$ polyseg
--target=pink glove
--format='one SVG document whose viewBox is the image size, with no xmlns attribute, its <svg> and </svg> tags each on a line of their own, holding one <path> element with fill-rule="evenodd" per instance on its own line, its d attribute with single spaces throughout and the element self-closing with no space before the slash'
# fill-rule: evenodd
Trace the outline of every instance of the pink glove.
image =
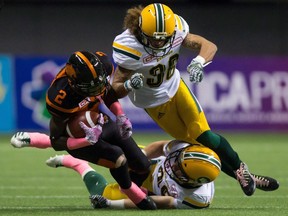
<svg viewBox="0 0 288 216">
<path fill-rule="evenodd" d="M 93 145 L 98 142 L 98 140 L 102 132 L 102 127 L 104 123 L 104 118 L 102 113 L 100 113 L 98 119 L 97 124 L 93 127 L 92 128 L 87 126 L 86 124 L 81 121 L 82 122 L 79 122 L 80 127 L 83 129 L 86 135 L 86 137 L 85 138 Z"/>
<path fill-rule="evenodd" d="M 130 121 L 126 115 L 125 114 L 121 114 L 121 115 L 116 116 L 116 123 L 120 132 L 120 136 L 121 135 L 123 139 L 128 139 L 132 134 L 132 125 Z"/>
</svg>

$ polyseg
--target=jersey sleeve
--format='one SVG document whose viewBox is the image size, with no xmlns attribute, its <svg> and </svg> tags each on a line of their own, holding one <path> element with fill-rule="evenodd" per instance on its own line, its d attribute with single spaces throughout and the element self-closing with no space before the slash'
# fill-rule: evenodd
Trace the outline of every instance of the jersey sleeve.
<svg viewBox="0 0 288 216">
<path fill-rule="evenodd" d="M 175 14 L 176 26 L 177 31 L 179 31 L 183 36 L 184 39 L 189 32 L 189 26 L 185 20 L 180 16 Z"/>
<path fill-rule="evenodd" d="M 176 207 L 181 209 L 185 209 L 190 208 L 197 209 L 208 208 L 210 205 L 212 203 L 215 191 L 214 182 L 211 182 L 194 189 L 187 189 L 183 188 L 183 191 L 182 196 L 178 196 Z"/>
<path fill-rule="evenodd" d="M 135 38 L 124 32 L 120 35 L 116 36 L 116 37 L 113 43 L 113 59 L 116 64 L 126 69 L 131 70 L 136 70 L 142 67 L 142 65 L 140 59 L 142 55 L 142 53 L 136 48 L 139 46 L 139 42 Z"/>
<path fill-rule="evenodd" d="M 177 140 L 173 140 L 163 146 L 163 148 L 164 156 L 168 156 L 171 152 L 174 152 L 178 150 L 179 149 L 185 148 L 186 147 L 190 145 L 190 144 L 183 141 Z"/>
<path fill-rule="evenodd" d="M 199 200 L 188 198 L 190 197 L 186 197 L 182 200 L 180 199 L 176 199 L 177 205 L 176 203 L 176 208 L 179 209 L 200 209 L 209 207 L 210 203 L 211 202 L 206 202 L 208 201 L 202 199 L 203 200 Z M 200 196 L 199 198 L 201 199 L 203 197 Z"/>
</svg>

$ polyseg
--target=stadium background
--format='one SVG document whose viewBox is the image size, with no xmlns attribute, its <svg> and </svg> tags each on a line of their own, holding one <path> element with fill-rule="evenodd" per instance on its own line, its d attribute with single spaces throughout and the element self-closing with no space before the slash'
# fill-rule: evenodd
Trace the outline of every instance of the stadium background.
<svg viewBox="0 0 288 216">
<path fill-rule="evenodd" d="M 206 68 L 205 81 L 199 85 L 193 85 L 188 82 L 202 104 L 212 128 L 222 130 L 260 130 L 287 131 L 288 125 L 288 44 L 287 36 L 288 26 L 287 20 L 288 4 L 284 1 L 256 1 L 235 0 L 231 1 L 198 1 L 178 0 L 176 1 L 159 1 L 167 4 L 173 8 L 174 12 L 184 17 L 190 25 L 190 31 L 204 36 L 217 44 L 219 50 L 212 64 Z M 12 132 L 16 130 L 47 130 L 47 116 L 44 103 L 45 90 L 49 84 L 51 78 L 65 62 L 69 55 L 76 50 L 101 50 L 111 56 L 111 45 L 114 37 L 122 31 L 122 22 L 126 11 L 129 7 L 141 4 L 145 5 L 153 1 L 95 0 L 70 1 L 66 0 L 51 1 L 27 0 L 2 1 L 2 8 L 0 15 L 1 38 L 0 43 L 0 72 L 0 112 L 6 114 L 0 125 L 0 132 Z M 136 109 L 124 98 L 125 110 L 133 122 L 136 130 L 141 129 L 157 130 L 158 128 L 142 110 Z M 183 74 L 184 79 L 187 79 L 186 66 L 196 54 L 183 49 L 178 66 Z"/>
</svg>

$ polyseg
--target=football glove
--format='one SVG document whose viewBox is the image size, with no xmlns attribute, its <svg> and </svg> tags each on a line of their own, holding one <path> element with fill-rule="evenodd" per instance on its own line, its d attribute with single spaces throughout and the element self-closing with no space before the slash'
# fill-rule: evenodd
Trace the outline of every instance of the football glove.
<svg viewBox="0 0 288 216">
<path fill-rule="evenodd" d="M 125 114 L 121 114 L 121 115 L 116 116 L 116 123 L 118 127 L 120 134 L 123 139 L 128 139 L 132 134 L 132 125 L 130 121 L 126 115 Z"/>
<path fill-rule="evenodd" d="M 202 80 L 204 75 L 204 71 L 203 67 L 210 63 L 211 62 L 209 62 L 205 64 L 205 59 L 203 57 L 199 56 L 195 57 L 197 58 L 192 59 L 191 63 L 187 66 L 187 71 L 189 74 L 190 81 L 194 83 L 203 81 Z"/>
<path fill-rule="evenodd" d="M 143 78 L 144 78 L 143 74 L 139 73 L 136 73 L 132 75 L 130 79 L 124 82 L 124 88 L 128 91 L 136 90 L 142 88 L 143 86 Z"/>
<path fill-rule="evenodd" d="M 100 113 L 98 119 L 97 124 L 93 127 L 91 128 L 87 126 L 86 125 L 83 121 L 79 122 L 80 127 L 83 129 L 86 135 L 85 138 L 93 145 L 98 142 L 98 140 L 102 132 L 102 127 L 104 123 L 104 118 L 102 113 Z"/>
</svg>

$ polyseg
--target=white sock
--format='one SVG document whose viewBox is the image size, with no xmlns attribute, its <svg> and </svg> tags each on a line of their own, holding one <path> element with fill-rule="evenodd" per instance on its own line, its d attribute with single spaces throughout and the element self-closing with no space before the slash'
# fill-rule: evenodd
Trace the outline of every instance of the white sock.
<svg viewBox="0 0 288 216">
<path fill-rule="evenodd" d="M 119 209 L 123 209 L 125 208 L 124 203 L 124 199 L 120 199 L 122 200 L 108 200 L 108 204 L 110 208 Z"/>
</svg>

